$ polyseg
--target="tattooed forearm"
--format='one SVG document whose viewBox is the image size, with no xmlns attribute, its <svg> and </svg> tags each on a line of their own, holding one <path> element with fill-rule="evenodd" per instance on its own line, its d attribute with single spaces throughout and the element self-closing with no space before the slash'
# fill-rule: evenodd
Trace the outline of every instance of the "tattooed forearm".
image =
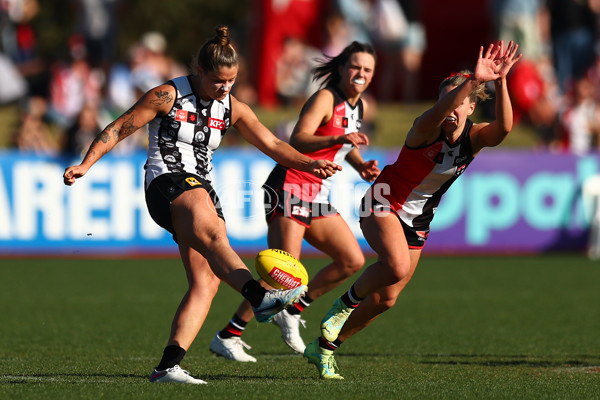
<svg viewBox="0 0 600 400">
<path fill-rule="evenodd" d="M 134 125 L 133 120 L 134 120 L 133 116 L 132 116 L 125 121 L 124 121 L 122 125 L 120 134 L 122 138 L 123 139 L 130 135 L 138 129 L 139 129 L 139 126 Z M 119 132 L 115 132 L 115 141 L 119 141 Z"/>
<path fill-rule="evenodd" d="M 106 144 L 110 140 L 110 136 L 106 130 L 104 130 L 97 136 L 96 141 L 101 141 Z"/>
<path fill-rule="evenodd" d="M 150 100 L 151 104 L 156 105 L 154 106 L 159 106 L 166 103 L 171 102 L 173 99 L 172 95 L 171 95 L 166 91 L 158 90 L 153 93 L 156 97 L 156 99 L 152 99 Z"/>
<path fill-rule="evenodd" d="M 83 163 L 93 164 L 104 155 L 110 151 L 118 142 L 135 132 L 139 127 L 134 124 L 134 117 L 133 112 L 136 106 L 132 107 L 118 119 L 112 122 L 103 130 L 98 134 L 91 144 L 84 158 Z"/>
<path fill-rule="evenodd" d="M 84 158 L 83 163 L 89 162 L 93 163 L 105 154 L 109 150 L 106 150 L 106 146 L 98 147 L 100 142 L 107 144 L 106 143 L 111 139 L 107 132 L 104 131 L 98 135 L 94 140 L 90 146 Z"/>
</svg>

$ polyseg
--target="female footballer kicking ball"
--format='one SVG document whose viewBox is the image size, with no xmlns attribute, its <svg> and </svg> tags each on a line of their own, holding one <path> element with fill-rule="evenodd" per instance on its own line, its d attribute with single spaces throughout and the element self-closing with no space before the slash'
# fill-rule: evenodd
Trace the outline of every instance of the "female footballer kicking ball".
<svg viewBox="0 0 600 400">
<path fill-rule="evenodd" d="M 414 121 L 396 162 L 385 167 L 363 199 L 361 207 L 361 228 L 368 243 L 378 255 L 378 260 L 367 268 L 347 292 L 337 299 L 321 323 L 321 335 L 306 347 L 304 354 L 309 363 L 316 365 L 322 379 L 344 379 L 338 373 L 333 353 L 343 342 L 370 324 L 382 313 L 394 305 L 400 293 L 410 280 L 416 268 L 429 231 L 430 223 L 442 196 L 454 181 L 461 175 L 481 149 L 499 145 L 513 128 L 513 115 L 505 77 L 522 55 L 517 55 L 518 45 L 511 41 L 506 48 L 503 42 L 489 45 L 486 51 L 481 46 L 474 72 L 464 71 L 450 75 L 441 82 L 438 101 Z M 486 99 L 485 84 L 493 80 L 496 91 L 496 120 L 489 123 L 473 123 L 468 117 L 473 114 L 477 101 Z"/>
<path fill-rule="evenodd" d="M 239 66 L 238 55 L 231 44 L 228 26 L 218 26 L 216 36 L 203 44 L 197 56 L 195 73 L 176 78 L 148 91 L 126 112 L 105 128 L 94 140 L 81 164 L 68 167 L 63 176 L 65 185 L 71 185 L 86 174 L 91 167 L 117 144 L 148 123 L 149 139 L 148 157 L 145 166 L 145 195 L 149 213 L 156 223 L 171 233 L 177 244 L 189 284 L 172 321 L 170 333 L 160 361 L 151 374 L 150 381 L 155 383 L 172 382 L 194 384 L 206 383 L 181 368 L 180 364 L 204 323 L 221 280 L 242 294 L 251 304 L 258 321 L 265 322 L 286 306 L 292 304 L 306 290 L 305 286 L 286 291 L 265 290 L 230 246 L 219 201 L 211 184 L 212 155 L 230 126 L 234 126 L 242 137 L 278 162 L 323 178 L 330 176 L 342 168 L 328 160 L 315 160 L 300 153 L 284 142 L 276 138 L 258 119 L 250 108 L 229 93 L 237 77 Z"/>
</svg>

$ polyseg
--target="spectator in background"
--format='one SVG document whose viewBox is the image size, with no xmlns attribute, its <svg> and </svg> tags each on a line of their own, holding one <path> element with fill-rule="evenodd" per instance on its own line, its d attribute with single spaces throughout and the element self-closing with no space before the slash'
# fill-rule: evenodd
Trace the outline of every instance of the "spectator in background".
<svg viewBox="0 0 600 400">
<path fill-rule="evenodd" d="M 321 50 L 325 56 L 334 57 L 342 52 L 347 45 L 352 42 L 351 33 L 351 28 L 349 24 L 343 16 L 343 15 L 338 12 L 332 12 L 325 18 L 324 27 L 324 38 Z"/>
<path fill-rule="evenodd" d="M 109 71 L 106 91 L 107 105 L 115 117 L 127 110 L 129 106 L 150 89 L 172 78 L 186 73 L 185 68 L 181 66 L 166 54 L 167 42 L 164 36 L 158 32 L 153 31 L 143 34 L 139 41 L 130 45 L 127 51 L 127 60 L 123 62 L 114 62 Z"/>
<path fill-rule="evenodd" d="M 82 108 L 73 124 L 66 129 L 63 140 L 63 151 L 70 155 L 81 157 L 85 156 L 85 153 L 92 143 L 102 126 L 105 126 L 112 121 L 112 114 L 108 113 L 106 109 L 99 107 L 94 103 L 87 103 Z M 130 154 L 138 150 L 147 149 L 147 126 L 139 127 L 142 134 L 134 135 L 128 140 L 123 142 L 117 147 L 110 152 L 114 155 L 123 155 Z"/>
<path fill-rule="evenodd" d="M 15 103 L 24 98 L 27 94 L 27 84 L 10 58 L 0 52 L 0 105 Z"/>
<path fill-rule="evenodd" d="M 115 117 L 123 113 L 143 92 L 138 91 L 134 85 L 132 77 L 132 67 L 135 60 L 135 55 L 138 44 L 134 44 L 128 48 L 126 61 L 113 62 L 108 72 L 105 93 L 105 104 L 108 109 Z"/>
<path fill-rule="evenodd" d="M 562 97 L 558 88 L 555 71 L 552 62 L 548 20 L 549 16 L 543 0 L 495 0 L 491 3 L 490 13 L 495 25 L 495 36 L 503 40 L 513 38 L 520 43 L 520 48 L 523 55 L 522 59 L 512 70 L 507 78 L 512 101 L 515 123 L 522 123 L 530 125 L 534 128 L 536 139 L 536 148 L 543 149 L 553 148 L 556 144 L 558 125 L 558 114 L 562 101 Z"/>
<path fill-rule="evenodd" d="M 420 22 L 419 3 L 415 0 L 374 0 L 374 10 L 375 28 L 372 33 L 382 60 L 379 75 L 378 96 L 379 100 L 400 100 L 412 103 L 418 99 L 419 79 L 419 73 L 426 44 L 424 25 Z"/>
<path fill-rule="evenodd" d="M 52 121 L 63 130 L 73 124 L 84 105 L 89 103 L 100 104 L 103 98 L 102 90 L 104 81 L 102 71 L 91 67 L 87 59 L 88 54 L 82 35 L 72 35 L 69 42 L 70 62 L 57 62 L 51 69 L 49 115 Z"/>
<path fill-rule="evenodd" d="M 56 140 L 52 136 L 49 126 L 44 119 L 47 107 L 47 103 L 44 98 L 37 96 L 31 98 L 27 101 L 25 109 L 21 112 L 21 122 L 18 130 L 14 133 L 13 140 L 14 147 L 21 151 L 47 155 L 56 155 L 59 151 L 59 147 Z"/>
<path fill-rule="evenodd" d="M 525 57 L 529 59 L 537 59 L 542 56 L 550 44 L 545 42 L 547 41 L 545 29 L 548 17 L 546 8 L 543 5 L 544 0 L 493 0 L 490 2 L 491 12 L 491 16 L 495 25 L 495 35 L 498 39 L 506 41 L 514 40 L 520 43 L 520 48 Z"/>
<path fill-rule="evenodd" d="M 311 80 L 311 70 L 316 64 L 315 60 L 320 54 L 318 50 L 303 42 L 300 38 L 288 37 L 284 42 L 281 54 L 276 64 L 276 81 L 277 93 L 284 105 L 301 105 L 318 87 L 318 82 Z"/>
<path fill-rule="evenodd" d="M 25 81 L 27 95 L 48 97 L 48 71 L 40 55 L 38 47 L 38 36 L 31 22 L 39 15 L 39 4 L 37 0 L 12 0 L 14 1 L 3 2 L 0 11 L 0 36 L 1 40 L 0 47 L 5 56 L 12 62 L 20 74 L 19 81 Z M 4 86 L 15 85 L 15 78 L 3 76 L 0 79 L 6 80 L 0 84 L 0 92 Z"/>
<path fill-rule="evenodd" d="M 166 38 L 159 32 L 151 31 L 144 34 L 141 38 L 139 46 L 134 47 L 131 75 L 132 80 L 140 95 L 152 88 L 161 84 L 165 81 L 181 75 L 185 75 L 188 72 L 174 60 L 166 54 L 167 44 Z"/>
<path fill-rule="evenodd" d="M 65 132 L 65 143 L 63 150 L 70 155 L 79 157 L 83 157 L 85 153 L 95 138 L 101 127 L 98 118 L 98 109 L 96 105 L 92 103 L 87 103 L 81 110 L 76 120 Z"/>
<path fill-rule="evenodd" d="M 342 16 L 346 22 L 348 31 L 349 31 L 348 36 L 350 41 L 355 41 L 363 43 L 373 44 L 372 39 L 371 31 L 373 27 L 373 0 L 332 0 L 333 11 Z M 342 46 L 345 47 L 349 42 Z M 340 52 L 333 54 L 334 56 Z"/>
<path fill-rule="evenodd" d="M 84 38 L 86 47 L 89 57 L 89 63 L 92 68 L 101 68 L 106 74 L 110 64 L 115 58 L 116 51 L 117 25 L 116 13 L 120 0 L 77 0 L 78 32 Z"/>
<path fill-rule="evenodd" d="M 575 155 L 584 155 L 593 152 L 597 152 L 600 148 L 600 109 L 594 98 L 594 87 L 587 76 L 583 76 L 574 83 L 573 90 L 568 95 L 569 105 L 561 116 L 561 148 Z"/>
<path fill-rule="evenodd" d="M 514 67 L 507 79 L 512 100 L 515 123 L 523 123 L 531 125 L 534 129 L 536 136 L 536 148 L 543 150 L 555 147 L 558 135 L 558 125 L 559 111 L 562 105 L 562 97 L 559 92 L 551 60 L 545 56 L 535 60 L 524 58 Z"/>
<path fill-rule="evenodd" d="M 416 0 L 399 0 L 401 6 L 407 19 L 408 26 L 402 42 L 401 54 L 402 80 L 403 86 L 401 96 L 402 101 L 414 102 L 418 100 L 419 92 L 419 72 L 421 68 L 424 53 L 427 45 L 425 28 L 420 19 L 420 13 L 419 2 Z"/>
<path fill-rule="evenodd" d="M 552 44 L 554 61 L 558 79 L 559 88 L 562 94 L 566 93 L 574 81 L 582 77 L 589 68 L 593 65 L 595 57 L 594 49 L 596 42 L 596 30 L 598 14 L 600 10 L 600 1 L 596 0 L 546 0 L 549 14 L 550 32 Z"/>
</svg>

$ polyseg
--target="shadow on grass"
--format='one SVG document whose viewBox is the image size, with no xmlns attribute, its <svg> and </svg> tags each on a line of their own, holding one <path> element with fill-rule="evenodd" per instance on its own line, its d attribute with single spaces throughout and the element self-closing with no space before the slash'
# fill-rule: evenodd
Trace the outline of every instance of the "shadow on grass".
<svg viewBox="0 0 600 400">
<path fill-rule="evenodd" d="M 425 365 L 469 365 L 478 366 L 501 367 L 519 366 L 535 368 L 573 368 L 588 369 L 592 372 L 600 372 L 600 360 L 597 355 L 572 355 L 568 358 L 554 359 L 534 357 L 529 355 L 510 355 L 488 354 L 403 354 L 399 355 L 383 354 L 345 353 L 342 357 L 383 357 L 387 358 L 391 357 L 412 359 L 413 358 L 420 359 L 414 363 Z"/>
<path fill-rule="evenodd" d="M 128 379 L 148 381 L 148 375 L 122 374 L 78 374 L 59 373 L 55 374 L 10 375 L 0 376 L 0 385 L 21 384 L 32 384 L 37 385 L 45 383 L 51 383 L 76 384 L 89 383 L 91 384 L 115 382 Z M 289 376 L 267 375 L 243 375 L 238 372 L 230 374 L 202 374 L 202 379 L 209 381 L 242 380 L 257 380 L 276 381 L 278 380 L 285 381 L 289 380 Z"/>
</svg>

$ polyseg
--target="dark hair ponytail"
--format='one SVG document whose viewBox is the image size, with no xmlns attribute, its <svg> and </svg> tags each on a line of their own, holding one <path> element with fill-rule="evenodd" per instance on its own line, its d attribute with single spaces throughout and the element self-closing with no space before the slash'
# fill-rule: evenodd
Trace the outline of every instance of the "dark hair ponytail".
<svg viewBox="0 0 600 400">
<path fill-rule="evenodd" d="M 216 36 L 206 41 L 199 50 L 196 60 L 195 67 L 199 67 L 206 72 L 217 71 L 221 66 L 230 67 L 238 65 L 239 62 L 237 52 L 232 46 L 228 27 L 224 25 L 216 26 Z"/>
</svg>

